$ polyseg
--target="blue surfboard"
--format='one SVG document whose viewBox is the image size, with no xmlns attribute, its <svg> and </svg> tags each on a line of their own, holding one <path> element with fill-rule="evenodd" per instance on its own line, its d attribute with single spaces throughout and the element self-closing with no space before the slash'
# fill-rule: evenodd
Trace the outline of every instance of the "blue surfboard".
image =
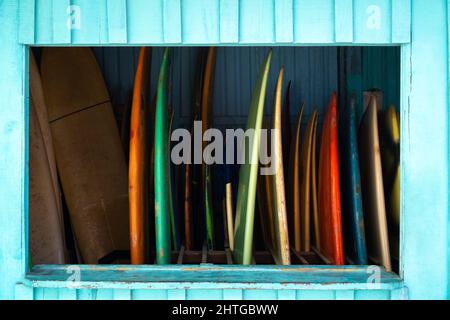
<svg viewBox="0 0 450 320">
<path fill-rule="evenodd" d="M 339 138 L 340 144 L 340 159 L 341 181 L 341 198 L 344 244 L 344 251 L 346 254 L 346 258 L 350 264 L 364 265 L 368 264 L 365 234 L 362 201 L 362 197 L 359 162 L 355 107 L 355 99 L 353 97 L 349 108 L 341 111 L 340 128 L 341 137 Z"/>
</svg>

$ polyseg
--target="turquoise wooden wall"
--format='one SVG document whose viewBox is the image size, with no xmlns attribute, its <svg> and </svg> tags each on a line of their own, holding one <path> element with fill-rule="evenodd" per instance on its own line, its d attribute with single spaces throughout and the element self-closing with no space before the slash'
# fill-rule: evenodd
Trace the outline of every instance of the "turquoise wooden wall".
<svg viewBox="0 0 450 320">
<path fill-rule="evenodd" d="M 118 299 L 151 298 L 257 298 L 298 299 L 311 298 L 350 299 L 377 298 L 448 299 L 450 288 L 449 179 L 448 172 L 449 150 L 448 119 L 449 31 L 450 0 L 239 0 L 163 0 L 155 1 L 131 0 L 0 0 L 0 122 L 0 298 L 91 299 L 104 297 Z M 251 280 L 251 269 L 220 269 L 218 273 L 209 273 L 201 266 L 190 269 L 171 267 L 159 274 L 155 267 L 147 266 L 145 270 L 127 269 L 125 273 L 140 281 L 121 281 L 117 269 L 97 270 L 92 274 L 83 269 L 82 273 L 89 281 L 70 283 L 66 281 L 73 271 L 73 267 L 35 269 L 32 275 L 27 275 L 27 97 L 27 45 L 141 45 L 191 45 L 196 44 L 251 45 L 401 45 L 401 85 L 400 104 L 402 128 L 401 177 L 401 278 L 391 278 L 383 272 L 381 287 L 368 286 L 366 269 L 347 270 L 342 268 L 319 270 L 298 269 L 293 271 L 293 282 L 283 283 L 277 268 L 269 272 L 271 283 L 254 278 L 250 284 L 235 280 L 238 274 Z M 169 276 L 177 277 L 172 282 L 165 282 Z M 337 281 L 323 282 L 331 277 Z M 72 28 L 67 28 L 68 17 Z M 187 270 L 196 271 L 190 275 Z"/>
</svg>

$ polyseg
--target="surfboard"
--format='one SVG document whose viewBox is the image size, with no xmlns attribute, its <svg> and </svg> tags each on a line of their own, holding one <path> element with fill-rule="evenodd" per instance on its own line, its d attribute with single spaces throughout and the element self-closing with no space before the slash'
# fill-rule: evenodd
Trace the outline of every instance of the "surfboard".
<svg viewBox="0 0 450 320">
<path fill-rule="evenodd" d="M 261 227 L 262 237 L 265 245 L 265 249 L 272 253 L 274 249 L 275 245 L 275 223 L 273 220 L 274 216 L 273 211 L 273 203 L 274 198 L 272 194 L 273 191 L 272 186 L 271 175 L 263 175 L 259 171 L 257 182 L 257 199 L 259 215 L 259 219 Z M 270 135 L 267 135 L 267 150 L 271 150 L 271 139 Z M 263 129 L 269 130 L 269 121 L 266 119 L 263 123 Z M 266 168 L 269 166 L 266 164 L 261 164 L 261 168 Z"/>
<path fill-rule="evenodd" d="M 144 264 L 146 251 L 150 249 L 146 247 L 145 235 L 147 231 L 145 220 L 148 215 L 148 181 L 146 172 L 148 167 L 149 159 L 147 155 L 146 148 L 150 148 L 151 142 L 147 140 L 147 135 L 146 130 L 149 125 L 148 112 L 146 109 L 150 106 L 148 102 L 149 78 L 150 72 L 151 48 L 147 47 L 140 48 L 138 60 L 137 69 L 135 74 L 130 125 L 129 164 L 129 193 L 130 227 L 130 240 L 131 264 Z"/>
<path fill-rule="evenodd" d="M 225 192 L 225 201 L 226 223 L 226 228 L 228 244 L 231 251 L 235 250 L 234 249 L 234 239 L 233 235 L 234 227 L 233 203 L 233 201 L 232 182 L 227 182 L 225 186 L 226 187 Z"/>
<path fill-rule="evenodd" d="M 168 174 L 168 178 L 167 182 L 169 191 L 168 195 L 169 197 L 169 212 L 171 231 L 172 243 L 172 247 L 174 251 L 180 251 L 181 243 L 179 235 L 178 219 L 175 205 L 176 193 L 174 180 L 175 176 L 172 169 L 171 160 L 170 148 L 171 144 L 171 135 L 173 123 L 174 112 L 172 107 L 170 107 L 169 116 L 169 122 L 167 135 L 168 141 L 167 139 L 166 151 L 167 155 L 166 170 Z"/>
<path fill-rule="evenodd" d="M 84 263 L 94 264 L 103 259 L 113 260 L 117 253 L 130 250 L 129 235 L 127 169 L 119 133 L 107 90 L 100 70 L 94 56 L 89 48 L 64 48 L 43 48 L 41 62 L 42 80 L 48 111 L 59 175 L 67 203 L 76 239 Z"/>
<path fill-rule="evenodd" d="M 342 216 L 344 236 L 344 245 L 346 257 L 351 264 L 364 265 L 368 264 L 364 224 L 364 219 L 362 203 L 362 196 L 358 148 L 356 120 L 355 100 L 353 97 L 349 107 L 344 109 L 341 114 L 340 131 L 341 135 L 340 144 L 340 159 L 341 181 L 342 211 Z"/>
<path fill-rule="evenodd" d="M 368 257 L 372 262 L 379 264 L 385 267 L 387 271 L 391 271 L 391 264 L 387 222 L 383 184 L 382 167 L 380 155 L 380 148 L 378 132 L 377 105 L 376 97 L 372 95 L 370 102 L 363 116 L 358 134 L 362 190 L 363 190 L 363 205 Z"/>
<path fill-rule="evenodd" d="M 29 65 L 30 73 L 29 134 L 29 246 L 30 260 L 34 264 L 62 264 L 67 263 L 67 253 L 65 243 L 64 224 L 60 190 L 57 173 L 52 138 L 48 121 L 47 108 L 43 94 L 40 75 L 33 55 L 30 50 L 30 61 Z"/>
<path fill-rule="evenodd" d="M 330 100 L 323 124 L 320 152 L 319 167 L 318 193 L 319 217 L 320 222 L 321 252 L 332 264 L 339 265 L 344 265 L 344 252 L 342 234 L 340 194 L 339 160 L 338 155 L 337 118 L 337 102 L 336 93 L 333 93 Z"/>
<path fill-rule="evenodd" d="M 293 139 L 291 143 L 290 151 L 288 183 L 287 194 L 289 218 L 289 225 L 290 227 L 289 232 L 291 236 L 291 242 L 294 248 L 297 252 L 301 252 L 300 217 L 300 190 L 301 186 L 300 173 L 300 152 L 301 130 L 302 114 L 303 116 L 304 105 L 302 105 L 297 116 L 295 129 Z"/>
<path fill-rule="evenodd" d="M 283 165 L 282 135 L 281 132 L 282 125 L 281 112 L 282 89 L 284 70 L 283 66 L 280 68 L 279 74 L 275 91 L 275 97 L 273 109 L 272 129 L 275 133 L 271 142 L 273 145 L 274 154 L 271 155 L 273 163 L 271 164 L 275 170 L 274 174 L 270 174 L 273 201 L 272 202 L 273 208 L 272 210 L 275 233 L 274 244 L 272 254 L 276 263 L 282 265 L 290 265 L 290 253 L 288 229 L 287 218 L 285 192 L 285 185 Z"/>
<path fill-rule="evenodd" d="M 314 111 L 311 115 L 308 121 L 303 138 L 300 153 L 300 178 L 301 182 L 300 195 L 300 248 L 302 252 L 309 252 L 311 249 L 310 233 L 312 216 L 311 199 L 312 194 L 311 189 L 312 189 L 311 185 L 312 165 L 311 161 L 312 151 L 312 141 L 314 128 L 317 116 L 317 112 Z"/>
<path fill-rule="evenodd" d="M 380 121 L 379 131 L 381 155 L 385 196 L 390 247 L 393 259 L 398 260 L 399 252 L 399 237 L 400 209 L 399 203 L 400 197 L 400 174 L 399 165 L 400 151 L 399 147 L 400 141 L 400 131 L 398 117 L 395 107 L 391 105 L 383 112 Z"/>
<path fill-rule="evenodd" d="M 316 142 L 316 138 L 318 119 L 318 115 L 317 115 L 313 125 L 312 137 L 311 150 L 311 205 L 310 203 L 312 217 L 313 221 L 311 231 L 313 235 L 314 245 L 319 252 L 321 248 L 320 243 L 320 233 L 318 208 L 317 191 L 317 169 L 316 162 L 317 164 L 316 155 L 316 148 L 317 150 Z M 315 109 L 314 112 L 318 112 Z"/>
<path fill-rule="evenodd" d="M 252 260 L 253 234 L 254 213 L 259 162 L 260 135 L 259 134 L 262 124 L 264 106 L 268 75 L 272 56 L 272 51 L 270 50 L 262 65 L 252 96 L 246 128 L 255 130 L 256 134 L 252 140 L 252 145 L 245 143 L 244 150 L 247 160 L 240 166 L 236 211 L 234 239 L 235 245 L 233 253 L 235 263 L 240 264 L 249 265 Z"/>
<path fill-rule="evenodd" d="M 170 62 L 170 49 L 166 48 L 162 59 L 157 88 L 156 110 L 155 119 L 155 148 L 154 171 L 155 203 L 155 219 L 156 241 L 156 260 L 157 264 L 169 264 L 171 256 L 170 207 L 170 186 L 168 182 L 170 178 L 167 168 L 167 164 L 170 160 L 167 150 L 168 146 L 169 111 L 168 98 L 168 89 Z"/>
<path fill-rule="evenodd" d="M 201 194 L 199 186 L 200 179 L 199 174 L 198 165 L 190 163 L 185 165 L 185 203 L 184 210 L 185 232 L 185 245 L 187 250 L 192 250 L 197 239 L 195 238 L 200 238 L 198 231 L 192 235 L 193 225 L 200 227 L 200 222 L 203 217 L 199 218 L 198 212 L 201 211 L 199 207 L 199 195 Z M 204 48 L 198 48 L 198 53 L 194 79 L 194 86 L 192 98 L 192 117 L 193 121 L 199 120 L 201 116 L 201 108 L 204 68 L 206 57 Z M 194 128 L 192 124 L 191 133 L 192 135 L 194 131 Z"/>
<path fill-rule="evenodd" d="M 202 132 L 203 133 L 208 129 L 211 115 L 211 97 L 216 56 L 216 48 L 211 46 L 208 50 L 205 67 L 202 90 L 201 110 Z M 207 244 L 208 249 L 214 249 L 214 223 L 213 214 L 211 176 L 210 172 L 211 168 L 206 168 L 209 166 L 203 163 L 202 168 L 203 184 L 203 200 L 205 213 Z M 203 140 L 203 149 L 205 148 L 206 142 Z"/>
<path fill-rule="evenodd" d="M 287 172 L 289 166 L 289 162 L 291 142 L 292 137 L 291 120 L 290 105 L 290 101 L 291 81 L 289 81 L 286 90 L 284 100 L 284 105 L 282 111 L 283 122 L 282 131 L 282 140 L 283 144 L 282 147 L 284 152 L 283 155 L 283 160 L 284 170 Z"/>
<path fill-rule="evenodd" d="M 186 162 L 185 167 L 184 193 L 184 245 L 186 250 L 192 250 L 193 246 L 192 243 L 192 239 L 191 235 L 192 231 L 191 223 L 192 205 L 191 179 L 191 164 Z M 191 134 L 194 131 L 190 130 Z"/>
</svg>

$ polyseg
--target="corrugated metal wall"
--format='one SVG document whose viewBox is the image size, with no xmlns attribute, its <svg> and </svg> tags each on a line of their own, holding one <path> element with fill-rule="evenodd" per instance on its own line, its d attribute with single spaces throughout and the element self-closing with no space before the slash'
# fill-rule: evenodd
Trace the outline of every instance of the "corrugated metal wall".
<svg viewBox="0 0 450 320">
<path fill-rule="evenodd" d="M 359 98 L 363 90 L 378 88 L 385 92 L 385 101 L 399 107 L 400 85 L 400 64 L 399 47 L 340 48 L 336 47 L 273 47 L 273 56 L 266 98 L 265 115 L 271 115 L 276 78 L 281 65 L 285 68 L 284 89 L 289 81 L 292 80 L 291 97 L 291 114 L 293 122 L 301 105 L 305 103 L 303 122 L 307 121 L 312 110 L 317 108 L 321 119 L 332 91 L 345 88 L 344 84 L 338 81 L 352 82 L 347 89 L 357 91 Z M 221 128 L 245 127 L 252 92 L 260 66 L 269 48 L 265 47 L 218 47 L 214 81 L 212 108 L 214 126 Z M 120 108 L 129 101 L 132 89 L 139 48 L 132 47 L 112 48 L 97 47 L 93 49 L 108 86 L 113 105 Z M 198 48 L 192 47 L 179 47 L 173 49 L 173 61 L 172 74 L 173 88 L 172 95 L 175 114 L 175 127 L 180 126 L 186 127 L 191 119 L 191 105 L 193 84 Z M 151 83 L 150 96 L 155 93 L 160 64 L 163 48 L 157 47 L 153 49 L 151 71 Z M 344 80 L 338 73 L 343 71 L 344 60 L 348 75 Z M 346 92 L 342 90 L 341 95 L 345 96 Z M 340 59 L 338 52 L 342 55 Z"/>
</svg>

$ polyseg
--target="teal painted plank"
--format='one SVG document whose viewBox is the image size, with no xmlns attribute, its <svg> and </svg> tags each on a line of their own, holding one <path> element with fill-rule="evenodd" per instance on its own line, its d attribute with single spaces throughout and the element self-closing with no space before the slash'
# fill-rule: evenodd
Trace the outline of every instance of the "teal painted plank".
<svg viewBox="0 0 450 320">
<path fill-rule="evenodd" d="M 354 0 L 354 42 L 364 44 L 387 43 L 391 42 L 391 0 Z"/>
<path fill-rule="evenodd" d="M 293 0 L 280 0 L 275 2 L 275 37 L 277 43 L 288 43 L 293 42 Z"/>
<path fill-rule="evenodd" d="M 71 5 L 75 10 L 79 10 L 80 14 L 80 23 L 79 28 L 75 23 L 75 27 L 72 30 L 72 43 L 77 44 L 101 44 L 102 39 L 106 39 L 108 30 L 105 16 L 107 13 L 105 0 L 100 1 L 84 0 L 71 0 Z"/>
<path fill-rule="evenodd" d="M 129 289 L 115 289 L 113 292 L 113 300 L 130 300 L 131 298 L 131 290 Z"/>
<path fill-rule="evenodd" d="M 225 1 L 221 0 L 220 3 L 220 43 L 235 43 L 239 42 L 239 0 L 231 0 Z"/>
<path fill-rule="evenodd" d="M 25 59 L 25 47 L 18 44 L 19 6 L 18 1 L 0 1 L 0 19 L 1 23 L 0 34 L 1 43 L 0 76 L 0 179 L 0 275 L 0 299 L 10 299 L 14 298 L 16 282 L 22 282 L 26 269 L 27 236 L 24 234 L 27 229 L 27 196 L 28 184 L 26 164 L 28 160 L 26 149 L 28 133 L 28 115 L 26 106 L 27 78 L 23 68 L 27 66 L 27 59 Z"/>
<path fill-rule="evenodd" d="M 297 291 L 297 300 L 335 300 L 335 291 L 333 290 L 301 290 Z"/>
<path fill-rule="evenodd" d="M 33 300 L 33 289 L 31 286 L 20 283 L 18 283 L 15 287 L 15 292 L 14 299 L 17 300 Z"/>
<path fill-rule="evenodd" d="M 163 0 L 163 12 L 164 34 L 164 43 L 182 43 L 181 6 L 180 0 Z"/>
<path fill-rule="evenodd" d="M 409 43 L 411 39 L 411 0 L 392 0 L 392 16 L 391 14 L 392 22 L 392 43 Z"/>
<path fill-rule="evenodd" d="M 132 300 L 167 300 L 168 298 L 168 292 L 167 290 L 159 289 L 161 290 L 153 289 L 139 289 L 137 290 L 132 290 L 131 297 Z"/>
<path fill-rule="evenodd" d="M 35 40 L 35 0 L 23 0 L 18 3 L 20 4 L 19 11 L 20 22 L 19 27 L 19 42 L 25 44 L 34 44 Z"/>
<path fill-rule="evenodd" d="M 172 289 L 185 288 L 184 283 L 188 282 L 191 289 L 241 289 L 245 288 L 254 289 L 298 289 L 302 288 L 317 289 L 358 289 L 367 287 L 368 275 L 365 267 L 345 266 L 332 268 L 325 266 L 252 266 L 246 267 L 237 265 L 227 266 L 216 265 L 212 266 L 185 266 L 181 265 L 159 266 L 148 265 L 130 266 L 121 266 L 119 271 L 115 265 L 93 265 L 87 266 L 81 265 L 80 270 L 83 276 L 79 284 L 79 288 L 128 288 L 139 289 L 148 288 L 150 284 L 152 289 Z M 68 266 L 48 265 L 40 265 L 33 268 L 32 273 L 27 276 L 36 286 L 59 287 L 66 285 L 67 273 Z M 402 287 L 402 282 L 395 274 L 380 271 L 380 289 L 389 289 Z M 218 284 L 217 279 L 222 279 Z"/>
<path fill-rule="evenodd" d="M 134 0 L 130 1 L 127 1 L 127 13 L 128 35 L 128 42 L 133 44 L 154 43 L 163 43 L 164 39 L 163 34 L 163 18 L 162 14 L 163 10 L 162 1 Z"/>
<path fill-rule="evenodd" d="M 402 76 L 402 90 L 410 89 L 409 97 L 402 93 L 401 131 L 401 199 L 402 242 L 401 247 L 403 272 L 406 285 L 411 299 L 445 299 L 448 295 L 449 268 L 445 261 L 448 261 L 448 208 L 449 178 L 448 163 L 449 159 L 448 138 L 448 61 L 447 28 L 442 27 L 448 25 L 447 2 L 440 0 L 431 2 L 424 0 L 413 0 L 412 5 L 412 29 L 411 58 L 404 63 L 411 61 L 410 69 L 412 77 L 408 80 Z M 424 112 L 424 106 L 428 106 L 430 112 Z M 407 54 L 407 46 L 402 54 Z M 404 81 L 408 81 L 410 86 L 405 85 Z"/>
<path fill-rule="evenodd" d="M 243 293 L 243 300 L 276 300 L 277 298 L 277 291 L 275 290 L 264 290 L 256 289 L 254 290 L 244 290 Z"/>
<path fill-rule="evenodd" d="M 80 18 L 80 12 L 76 6 L 71 6 L 70 0 L 52 0 L 52 30 L 53 34 L 52 43 L 57 44 L 69 44 L 71 41 L 71 28 L 75 28 L 78 27 L 78 22 Z"/>
<path fill-rule="evenodd" d="M 327 0 L 317 0 L 313 1 L 305 0 L 296 0 L 294 8 L 295 14 L 294 18 L 295 24 L 294 28 L 295 36 L 295 42 L 300 43 L 312 44 L 315 43 L 330 43 L 334 42 L 334 31 L 335 27 L 334 22 L 334 2 Z"/>
<path fill-rule="evenodd" d="M 44 0 L 35 0 L 35 44 L 47 44 L 52 43 L 53 39 L 53 8 L 52 1 Z"/>
<path fill-rule="evenodd" d="M 220 9 L 219 0 L 185 0 L 181 2 L 182 22 L 183 20 L 182 37 L 185 44 L 211 44 L 218 43 L 220 39 L 219 18 Z"/>
<path fill-rule="evenodd" d="M 34 291 L 34 300 L 45 300 L 44 295 L 45 288 L 35 288 Z"/>
<path fill-rule="evenodd" d="M 76 300 L 77 298 L 77 290 L 72 288 L 60 288 L 59 291 L 59 299 L 62 300 Z"/>
<path fill-rule="evenodd" d="M 242 300 L 243 298 L 243 290 L 235 289 L 228 289 L 223 291 L 223 299 L 226 300 Z"/>
<path fill-rule="evenodd" d="M 275 34 L 274 27 L 275 23 L 274 18 L 274 0 L 246 0 L 244 1 L 240 1 L 240 12 L 239 35 L 240 43 L 256 43 L 254 44 L 263 43 L 273 43 L 275 39 Z"/>
<path fill-rule="evenodd" d="M 391 290 L 390 295 L 390 299 L 393 300 L 407 300 L 408 298 L 408 291 L 406 287 L 405 288 L 395 289 L 396 290 Z"/>
<path fill-rule="evenodd" d="M 57 288 L 44 288 L 43 291 L 43 298 L 46 300 L 58 300 L 59 298 L 59 289 Z"/>
<path fill-rule="evenodd" d="M 127 0 L 107 0 L 107 10 L 108 32 L 108 40 L 110 44 L 118 44 L 127 43 Z"/>
<path fill-rule="evenodd" d="M 170 289 L 168 290 L 167 291 L 167 299 L 172 300 L 186 300 L 186 290 L 184 289 Z"/>
<path fill-rule="evenodd" d="M 390 292 L 386 290 L 356 290 L 355 293 L 355 299 L 358 300 L 389 300 L 390 298 Z"/>
<path fill-rule="evenodd" d="M 106 289 L 98 289 L 97 292 L 96 296 L 96 300 L 111 300 L 115 299 L 115 293 L 116 289 L 108 289 L 104 288 Z M 121 290 L 127 290 L 125 289 L 118 289 Z"/>
<path fill-rule="evenodd" d="M 209 290 L 194 289 L 190 290 L 187 290 L 186 300 L 222 300 L 223 298 L 223 291 L 221 290 Z"/>
<path fill-rule="evenodd" d="M 96 300 L 97 298 L 97 289 L 77 289 L 77 300 Z"/>
<path fill-rule="evenodd" d="M 336 290 L 335 293 L 335 299 L 338 300 L 354 300 L 355 298 L 355 294 L 353 290 Z"/>
<path fill-rule="evenodd" d="M 292 290 L 288 289 L 289 290 L 277 290 L 277 299 L 280 300 L 295 300 L 296 298 L 296 290 Z"/>
<path fill-rule="evenodd" d="M 334 19 L 335 23 L 335 41 L 339 43 L 349 43 L 353 42 L 353 0 L 335 0 L 335 15 Z"/>
</svg>

